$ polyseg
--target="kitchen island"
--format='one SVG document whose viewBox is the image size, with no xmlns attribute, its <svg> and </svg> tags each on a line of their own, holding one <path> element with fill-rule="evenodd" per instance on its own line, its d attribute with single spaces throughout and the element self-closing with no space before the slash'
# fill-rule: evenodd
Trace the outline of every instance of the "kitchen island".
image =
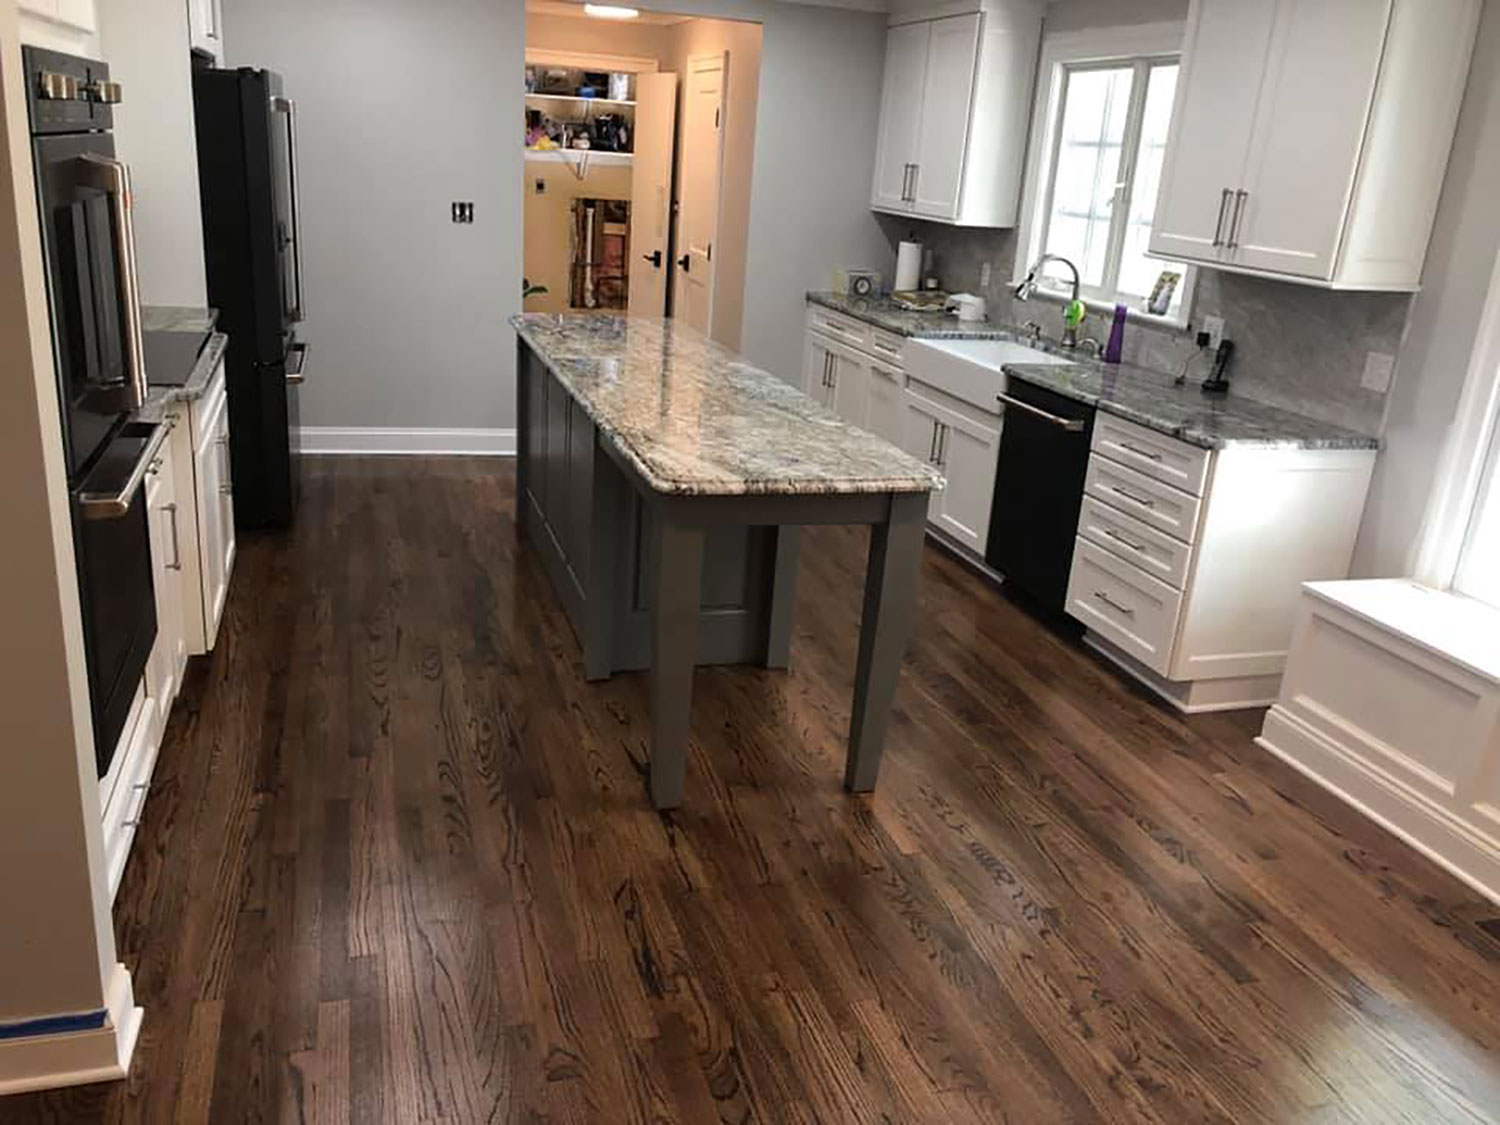
<svg viewBox="0 0 1500 1125">
<path fill-rule="evenodd" d="M 699 664 L 788 664 L 800 526 L 861 523 L 872 527 L 845 776 L 850 791 L 870 791 L 876 782 L 893 692 L 912 623 L 928 496 L 944 484 L 936 469 L 838 418 L 789 384 L 679 323 L 641 318 L 531 314 L 511 319 L 518 336 L 518 524 L 542 557 L 583 649 L 586 676 L 596 680 L 621 670 L 649 668 L 651 712 L 651 798 L 659 809 L 682 803 L 693 668 Z"/>
</svg>

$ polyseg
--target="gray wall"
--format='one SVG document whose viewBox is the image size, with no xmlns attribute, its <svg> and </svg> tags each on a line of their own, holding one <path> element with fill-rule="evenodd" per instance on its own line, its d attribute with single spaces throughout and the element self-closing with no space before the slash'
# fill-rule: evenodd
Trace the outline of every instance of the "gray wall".
<svg viewBox="0 0 1500 1125">
<path fill-rule="evenodd" d="M 1491 1 L 1486 8 L 1424 274 L 1424 288 L 1415 300 L 1386 420 L 1386 448 L 1378 465 L 1356 555 L 1355 572 L 1362 576 L 1402 575 L 1411 572 L 1441 453 L 1457 409 L 1473 351 L 1500 240 L 1500 215 L 1495 208 L 1500 180 L 1500 4 Z"/>
<path fill-rule="evenodd" d="M 436 428 L 512 428 L 515 342 L 505 319 L 518 309 L 522 243 L 522 152 L 514 123 L 522 121 L 524 14 L 520 0 L 224 0 L 225 39 L 231 64 L 264 66 L 280 71 L 299 106 L 308 309 L 304 335 L 313 348 L 301 405 L 305 426 Z M 474 225 L 451 224 L 449 203 L 469 199 L 477 207 Z"/>
<path fill-rule="evenodd" d="M 1400 349 L 1410 295 L 1343 293 L 1207 270 L 1199 271 L 1194 320 L 1221 315 L 1238 350 L 1232 376 L 1235 393 L 1370 433 L 1379 431 L 1386 398 L 1360 386 L 1367 352 L 1376 351 L 1394 355 Z M 1017 238 L 1015 231 L 967 230 L 882 216 L 888 242 L 883 267 L 888 278 L 894 270 L 895 243 L 913 236 L 934 251 L 934 266 L 947 288 L 978 293 L 981 264 L 988 262 L 992 269 L 990 286 L 984 291 L 992 318 L 1015 324 L 1035 319 L 1053 337 L 1060 331 L 1060 304 L 1038 298 L 1022 305 L 1011 297 Z M 1126 361 L 1176 374 L 1196 350 L 1189 332 L 1136 325 L 1127 331 Z M 1108 337 L 1108 319 L 1092 313 L 1084 331 L 1101 339 Z"/>
<path fill-rule="evenodd" d="M 505 320 L 518 306 L 522 253 L 522 153 L 511 124 L 522 117 L 523 0 L 224 0 L 229 61 L 281 70 L 301 108 L 309 306 L 306 336 L 315 349 L 303 398 L 304 426 L 513 428 L 514 344 Z M 868 207 L 886 21 L 881 14 L 751 0 L 684 0 L 652 6 L 685 14 L 762 22 L 763 41 L 741 346 L 747 357 L 792 381 L 801 373 L 802 294 L 826 286 L 833 267 L 878 261 L 886 243 Z M 456 198 L 476 201 L 475 225 L 452 226 L 447 205 Z"/>
</svg>

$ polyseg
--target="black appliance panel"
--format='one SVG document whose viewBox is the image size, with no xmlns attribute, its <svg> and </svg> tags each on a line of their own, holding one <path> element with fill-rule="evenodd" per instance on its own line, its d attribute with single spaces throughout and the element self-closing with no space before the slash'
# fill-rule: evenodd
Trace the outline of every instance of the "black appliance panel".
<svg viewBox="0 0 1500 1125">
<path fill-rule="evenodd" d="M 61 133 L 107 130 L 112 128 L 113 105 L 102 98 L 110 78 L 108 63 L 69 55 L 37 47 L 23 47 L 23 70 L 26 75 L 30 129 L 33 136 Z"/>
<path fill-rule="evenodd" d="M 153 386 L 183 386 L 192 375 L 201 351 L 211 337 L 208 331 L 183 331 L 157 330 L 144 332 L 143 337 L 148 383 Z"/>
<path fill-rule="evenodd" d="M 1021 591 L 1042 608 L 1061 614 L 1064 609 L 1090 452 L 1095 409 L 1039 386 L 1012 378 L 1005 394 L 1025 405 L 1006 405 L 999 455 L 986 561 L 1004 576 L 1008 587 Z"/>
</svg>

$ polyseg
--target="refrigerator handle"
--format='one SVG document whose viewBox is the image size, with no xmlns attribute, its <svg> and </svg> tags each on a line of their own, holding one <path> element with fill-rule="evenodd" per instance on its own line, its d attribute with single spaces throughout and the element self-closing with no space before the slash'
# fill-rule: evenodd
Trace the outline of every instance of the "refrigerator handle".
<svg viewBox="0 0 1500 1125">
<path fill-rule="evenodd" d="M 297 119 L 297 105 L 294 99 L 275 97 L 272 102 L 274 111 L 286 114 L 289 193 L 291 208 L 291 232 L 296 295 L 295 307 L 290 312 L 290 319 L 294 322 L 305 321 L 305 307 L 300 188 L 298 168 Z"/>
<path fill-rule="evenodd" d="M 144 405 L 148 392 L 145 365 L 136 248 L 133 224 L 133 205 L 129 168 L 124 162 L 89 152 L 79 158 L 87 170 L 83 178 L 92 186 L 106 193 L 112 207 L 115 242 L 114 247 L 124 319 L 124 345 L 128 376 L 128 401 L 120 405 L 122 410 L 138 410 Z"/>
</svg>

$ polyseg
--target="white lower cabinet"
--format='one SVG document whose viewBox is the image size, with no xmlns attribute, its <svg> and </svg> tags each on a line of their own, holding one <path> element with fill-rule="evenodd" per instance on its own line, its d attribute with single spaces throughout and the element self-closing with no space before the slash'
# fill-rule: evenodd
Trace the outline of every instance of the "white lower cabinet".
<svg viewBox="0 0 1500 1125">
<path fill-rule="evenodd" d="M 165 730 L 168 714 L 182 684 L 188 657 L 184 618 L 185 589 L 182 581 L 184 549 L 174 453 L 170 436 L 147 473 L 145 497 L 148 508 L 157 620 L 157 640 L 148 661 L 146 676 L 146 694 L 154 710 L 158 735 Z M 172 415 L 164 423 L 176 431 L 180 415 Z"/>
<path fill-rule="evenodd" d="M 905 376 L 901 369 L 873 360 L 866 365 L 868 386 L 866 420 L 865 428 L 895 445 L 903 445 L 905 408 L 904 399 Z"/>
<path fill-rule="evenodd" d="M 996 473 L 1001 426 L 999 417 L 979 417 L 983 413 L 920 383 L 909 383 L 905 398 L 906 413 L 903 446 L 908 453 L 939 467 L 947 480 L 947 487 L 930 499 L 929 522 L 950 538 L 979 557 L 986 549 Z"/>
<path fill-rule="evenodd" d="M 1275 700 L 1286 660 L 1303 583 L 1346 577 L 1374 464 L 1375 452 L 1233 446 L 1216 452 L 1199 449 L 1113 416 L 1098 416 L 1065 610 L 1088 627 L 1090 643 L 1180 708 L 1192 712 L 1262 706 Z"/>
<path fill-rule="evenodd" d="M 236 551 L 229 438 L 228 406 L 221 374 L 216 382 L 217 392 L 211 390 L 195 407 L 193 424 L 196 488 L 197 542 L 201 600 L 202 652 L 213 648 L 225 604 Z"/>
</svg>

